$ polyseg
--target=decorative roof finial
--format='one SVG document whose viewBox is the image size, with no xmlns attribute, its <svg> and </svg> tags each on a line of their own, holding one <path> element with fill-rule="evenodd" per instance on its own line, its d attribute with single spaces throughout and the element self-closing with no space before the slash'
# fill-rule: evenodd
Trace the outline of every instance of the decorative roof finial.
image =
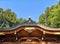
<svg viewBox="0 0 60 44">
<path fill-rule="evenodd" d="M 31 16 L 29 16 L 29 20 L 31 20 Z"/>
</svg>

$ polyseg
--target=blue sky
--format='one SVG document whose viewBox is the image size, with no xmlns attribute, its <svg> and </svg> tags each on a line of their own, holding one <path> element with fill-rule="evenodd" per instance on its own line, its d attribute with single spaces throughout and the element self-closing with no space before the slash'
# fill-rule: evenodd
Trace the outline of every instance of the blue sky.
<svg viewBox="0 0 60 44">
<path fill-rule="evenodd" d="M 28 18 L 30 15 L 32 19 L 36 21 L 38 21 L 38 19 L 40 15 L 40 14 L 44 13 L 44 12 L 47 6 L 48 7 L 49 7 L 57 3 L 59 1 L 57 0 L 0 0 L 0 8 L 3 8 L 5 10 L 9 8 L 17 14 L 17 18 L 22 18 L 20 17 L 28 19 Z"/>
</svg>

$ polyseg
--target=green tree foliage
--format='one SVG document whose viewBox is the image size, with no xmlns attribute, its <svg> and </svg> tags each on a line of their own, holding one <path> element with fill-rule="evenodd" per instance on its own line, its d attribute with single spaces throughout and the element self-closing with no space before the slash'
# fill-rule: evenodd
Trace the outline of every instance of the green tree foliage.
<svg viewBox="0 0 60 44">
<path fill-rule="evenodd" d="M 16 25 L 24 22 L 26 20 L 22 18 L 18 19 L 16 17 L 16 13 L 12 11 L 10 10 L 12 9 L 3 10 L 1 7 L 0 10 L 0 28 L 10 28 L 16 26 Z"/>
<path fill-rule="evenodd" d="M 41 14 L 39 18 L 39 23 L 43 23 L 41 24 L 45 23 L 45 14 Z"/>
<path fill-rule="evenodd" d="M 27 19 L 20 18 L 16 20 L 17 22 L 15 23 L 19 24 L 20 23 L 21 24 L 25 22 L 26 20 Z"/>
<path fill-rule="evenodd" d="M 52 7 L 47 7 L 45 13 L 40 15 L 39 19 L 39 23 L 42 24 L 43 24 L 50 27 L 56 27 L 56 28 L 60 27 L 60 2 L 57 3 L 57 4 L 50 6 Z M 42 21 L 42 19 L 43 19 L 43 20 Z"/>
</svg>

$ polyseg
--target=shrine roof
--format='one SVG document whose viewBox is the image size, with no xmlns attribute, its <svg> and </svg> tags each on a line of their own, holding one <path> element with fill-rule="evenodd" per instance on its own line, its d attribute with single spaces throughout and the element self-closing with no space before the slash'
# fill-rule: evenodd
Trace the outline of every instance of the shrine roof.
<svg viewBox="0 0 60 44">
<path fill-rule="evenodd" d="M 30 18 L 28 20 L 21 24 L 20 24 L 13 28 L 7 29 L 0 29 L 0 31 L 6 31 L 15 30 L 15 29 L 20 27 L 23 26 L 37 26 L 42 28 L 46 30 L 55 31 L 60 31 L 60 28 L 53 28 L 47 27 L 43 25 L 37 23 Z"/>
<path fill-rule="evenodd" d="M 8 29 L 0 29 L 0 31 L 8 31 L 13 30 L 19 27 L 24 26 L 37 26 L 38 23 L 37 23 L 30 18 L 28 20 L 23 23 L 20 24 L 12 28 Z"/>
</svg>

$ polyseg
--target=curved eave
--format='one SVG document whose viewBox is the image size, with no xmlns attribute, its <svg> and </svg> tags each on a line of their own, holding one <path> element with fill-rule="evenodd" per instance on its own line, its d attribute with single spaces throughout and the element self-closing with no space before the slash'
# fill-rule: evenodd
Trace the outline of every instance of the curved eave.
<svg viewBox="0 0 60 44">
<path fill-rule="evenodd" d="M 37 24 L 41 29 L 42 27 L 42 31 L 48 34 L 60 35 L 60 28 L 52 28 L 41 25 Z"/>
<path fill-rule="evenodd" d="M 3 30 L 2 28 L 0 31 L 0 35 L 11 34 L 11 33 L 15 33 L 15 30 L 17 33 L 18 29 L 19 28 L 20 28 L 24 26 L 36 26 L 36 24 L 31 24 L 33 25 L 29 24 L 30 25 L 25 24 L 24 25 L 20 25 L 15 27 L 16 28 L 7 29 Z"/>
<path fill-rule="evenodd" d="M 27 24 L 23 24 L 25 25 L 20 25 L 14 28 L 4 30 L 0 30 L 0 35 L 11 34 L 11 33 L 15 33 L 15 31 L 19 29 L 16 28 L 19 28 L 23 26 L 28 26 L 26 27 L 31 26 L 36 26 L 42 29 L 38 29 L 41 30 L 41 31 L 49 34 L 60 35 L 60 28 L 52 28 L 46 27 L 42 25 L 36 24 L 38 25 L 34 24 L 30 24 L 29 25 Z"/>
<path fill-rule="evenodd" d="M 47 26 L 37 24 L 37 25 L 45 30 L 55 32 L 60 32 L 60 28 L 55 28 L 45 27 Z"/>
<path fill-rule="evenodd" d="M 13 28 L 7 29 L 0 29 L 0 32 L 6 32 L 15 30 L 20 27 L 22 26 L 20 25 Z"/>
</svg>

